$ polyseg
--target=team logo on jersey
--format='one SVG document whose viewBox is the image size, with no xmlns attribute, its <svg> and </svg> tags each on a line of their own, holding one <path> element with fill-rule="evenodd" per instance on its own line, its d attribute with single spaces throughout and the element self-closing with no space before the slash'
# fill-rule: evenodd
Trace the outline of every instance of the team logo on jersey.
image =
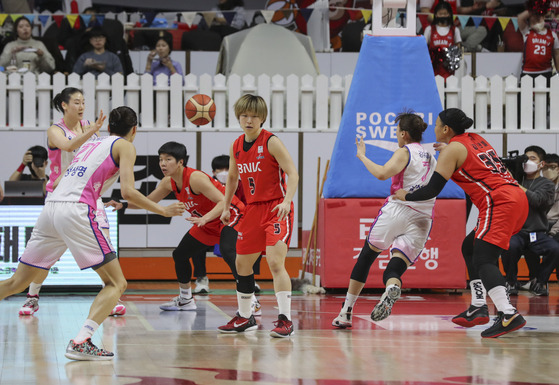
<svg viewBox="0 0 559 385">
<path fill-rule="evenodd" d="M 260 162 L 251 162 L 247 163 L 241 163 L 237 164 L 238 168 L 240 174 L 247 173 L 261 172 L 262 171 L 260 167 Z"/>
<path fill-rule="evenodd" d="M 94 183 L 93 187 L 96 192 L 99 191 L 100 187 L 101 189 L 102 184 L 99 182 L 95 182 L 97 183 Z"/>
<path fill-rule="evenodd" d="M 263 146 L 258 146 L 257 150 L 258 154 L 256 158 L 257 159 L 259 160 L 264 159 L 263 150 Z"/>
<path fill-rule="evenodd" d="M 235 158 L 238 158 L 240 154 L 240 151 L 237 151 L 235 154 Z"/>
</svg>

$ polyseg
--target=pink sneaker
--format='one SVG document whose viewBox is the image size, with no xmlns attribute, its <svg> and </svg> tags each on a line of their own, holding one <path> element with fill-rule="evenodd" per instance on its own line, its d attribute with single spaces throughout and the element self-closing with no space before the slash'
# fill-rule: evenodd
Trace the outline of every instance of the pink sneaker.
<svg viewBox="0 0 559 385">
<path fill-rule="evenodd" d="M 38 302 L 39 300 L 39 296 L 37 295 L 30 295 L 28 294 L 25 302 L 18 312 L 20 316 L 23 316 L 32 315 L 39 310 L 39 306 Z"/>
<path fill-rule="evenodd" d="M 115 307 L 113 309 L 109 315 L 110 316 L 121 316 L 125 315 L 126 311 L 126 308 L 124 304 L 119 300 L 119 301 Z"/>
</svg>

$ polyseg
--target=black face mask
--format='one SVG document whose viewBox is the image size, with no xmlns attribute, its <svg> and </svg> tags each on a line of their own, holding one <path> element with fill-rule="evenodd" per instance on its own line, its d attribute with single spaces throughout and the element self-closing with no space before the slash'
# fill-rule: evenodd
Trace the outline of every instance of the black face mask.
<svg viewBox="0 0 559 385">
<path fill-rule="evenodd" d="M 449 26 L 452 24 L 453 20 L 454 19 L 450 16 L 446 17 L 434 17 L 434 23 L 438 25 L 440 25 L 444 24 Z"/>
</svg>

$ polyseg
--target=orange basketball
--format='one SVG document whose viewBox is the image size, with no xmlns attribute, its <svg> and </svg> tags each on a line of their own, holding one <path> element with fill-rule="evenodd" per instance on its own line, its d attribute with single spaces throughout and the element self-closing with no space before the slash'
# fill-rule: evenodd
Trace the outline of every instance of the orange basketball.
<svg viewBox="0 0 559 385">
<path fill-rule="evenodd" d="M 190 98 L 187 102 L 185 106 L 185 113 L 187 118 L 194 124 L 198 126 L 206 125 L 212 121 L 214 117 L 216 112 L 216 108 L 215 104 L 213 100 L 210 96 L 203 94 L 196 94 Z"/>
</svg>

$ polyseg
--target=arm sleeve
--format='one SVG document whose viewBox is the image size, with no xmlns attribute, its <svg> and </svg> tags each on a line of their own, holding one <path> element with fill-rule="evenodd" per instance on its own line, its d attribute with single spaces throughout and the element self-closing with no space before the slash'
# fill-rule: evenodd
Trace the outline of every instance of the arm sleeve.
<svg viewBox="0 0 559 385">
<path fill-rule="evenodd" d="M 538 183 L 536 183 L 527 190 L 526 193 L 530 207 L 540 210 L 544 210 L 546 212 L 553 206 L 555 194 L 555 187 L 552 182 L 549 181 L 542 178 Z"/>
<path fill-rule="evenodd" d="M 442 190 L 448 181 L 441 175 L 437 172 L 434 172 L 432 176 L 427 185 L 413 192 L 406 195 L 406 201 L 421 201 L 430 199 L 436 197 Z"/>
<path fill-rule="evenodd" d="M 86 71 L 84 64 L 84 63 L 87 58 L 85 54 L 82 54 L 75 63 L 73 68 L 73 72 L 79 74 L 79 75 L 83 75 Z"/>
</svg>

